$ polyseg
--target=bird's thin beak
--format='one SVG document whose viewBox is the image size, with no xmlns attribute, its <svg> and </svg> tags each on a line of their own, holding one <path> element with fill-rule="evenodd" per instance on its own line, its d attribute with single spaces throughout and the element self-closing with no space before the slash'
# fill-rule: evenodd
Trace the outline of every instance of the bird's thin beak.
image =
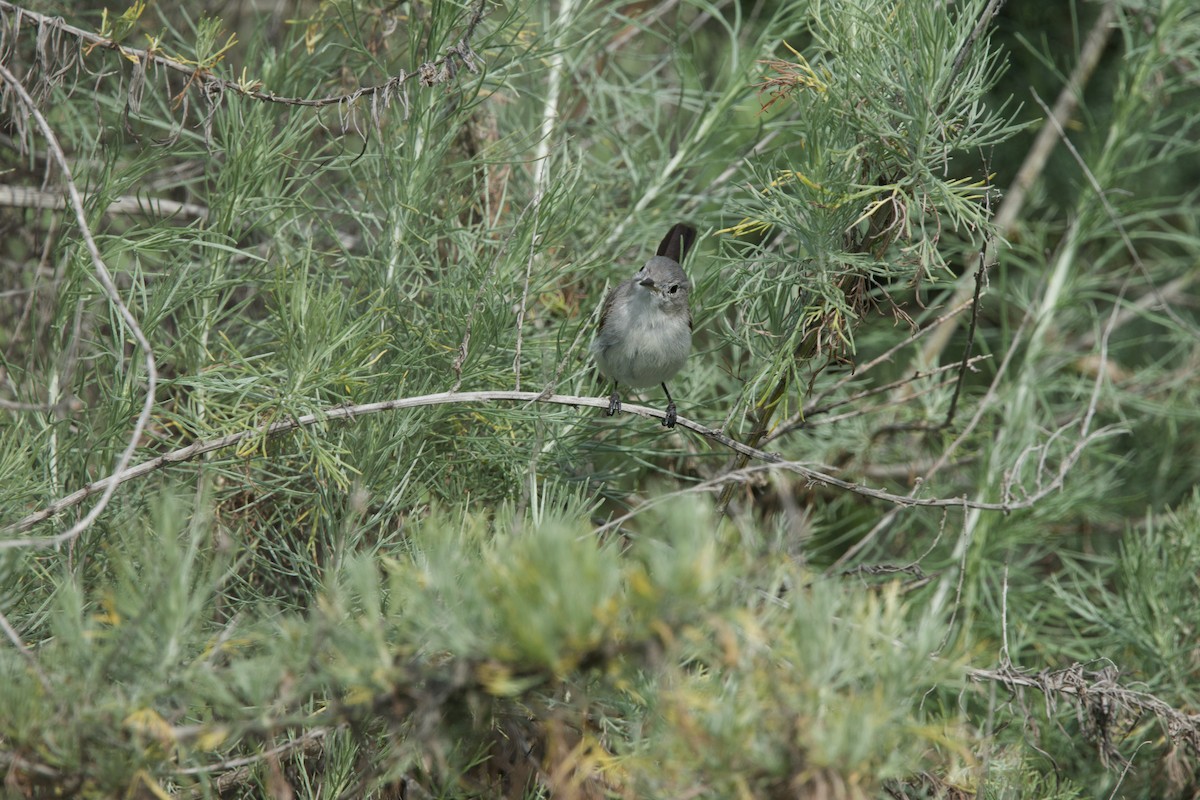
<svg viewBox="0 0 1200 800">
<path fill-rule="evenodd" d="M 639 285 L 647 287 L 652 289 L 655 288 L 655 281 L 650 278 L 645 278 L 639 281 Z"/>
</svg>

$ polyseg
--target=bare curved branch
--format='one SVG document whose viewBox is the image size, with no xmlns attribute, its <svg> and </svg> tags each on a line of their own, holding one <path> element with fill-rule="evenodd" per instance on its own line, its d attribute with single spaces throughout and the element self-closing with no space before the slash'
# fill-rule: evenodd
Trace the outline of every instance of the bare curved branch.
<svg viewBox="0 0 1200 800">
<path fill-rule="evenodd" d="M 123 467 L 107 477 L 91 483 L 12 524 L 4 532 L 10 534 L 23 532 L 100 492 L 110 495 L 116 486 L 172 464 L 188 461 L 200 455 L 236 445 L 254 437 L 270 437 L 318 423 L 348 419 L 394 410 L 436 405 L 493 402 L 512 402 L 539 403 L 608 409 L 608 397 L 588 397 L 499 390 L 468 392 L 446 392 L 359 405 L 341 406 L 212 439 L 199 441 L 128 468 Z M 684 417 L 677 417 L 677 425 L 746 457 L 765 463 L 731 472 L 684 491 L 693 492 L 744 481 L 753 474 L 772 469 L 783 469 L 800 475 L 809 480 L 903 507 L 952 507 L 1005 512 L 1031 507 L 1049 494 L 1060 489 L 1068 471 L 1089 444 L 1122 431 L 1115 427 L 1102 428 L 1082 438 L 1064 459 L 1053 479 L 1022 499 L 991 503 L 958 498 L 921 498 L 896 494 L 839 478 L 800 462 L 786 461 L 778 454 L 752 447 L 733 439 L 723 432 L 700 424 Z M 68 532 L 49 537 L 31 537 L 0 540 L 0 550 L 21 547 L 49 547 L 58 545 L 75 535 Z M 625 402 L 621 410 L 646 418 L 665 418 L 665 411 Z"/>
<path fill-rule="evenodd" d="M 0 63 L 0 78 L 10 87 L 37 125 L 46 140 L 50 155 L 62 171 L 63 179 L 82 239 L 91 257 L 96 275 L 109 300 L 117 309 L 121 318 L 138 344 L 143 354 L 146 372 L 146 396 L 129 438 L 129 442 L 118 459 L 113 474 L 120 475 L 126 471 L 154 407 L 157 381 L 157 369 L 153 350 L 138 322 L 123 300 L 89 230 L 82 198 L 72 177 L 70 166 L 54 132 L 23 85 L 4 65 Z M 119 482 L 111 481 L 103 488 L 100 500 L 84 517 L 68 530 L 53 538 L 55 543 L 62 543 L 76 537 L 91 525 L 107 505 Z"/>
</svg>

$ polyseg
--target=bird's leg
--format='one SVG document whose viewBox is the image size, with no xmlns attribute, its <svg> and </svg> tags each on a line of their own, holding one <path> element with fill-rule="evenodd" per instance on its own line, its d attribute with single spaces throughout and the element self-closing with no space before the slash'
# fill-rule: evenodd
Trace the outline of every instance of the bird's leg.
<svg viewBox="0 0 1200 800">
<path fill-rule="evenodd" d="M 661 385 L 667 397 L 668 401 L 665 417 L 661 424 L 666 427 L 671 428 L 675 427 L 677 418 L 676 409 L 676 405 L 671 396 L 664 381 Z"/>
<path fill-rule="evenodd" d="M 611 416 L 620 411 L 621 407 L 620 397 L 617 388 L 618 384 L 614 381 L 612 394 L 609 399 L 609 406 L 607 410 L 607 416 Z"/>
</svg>

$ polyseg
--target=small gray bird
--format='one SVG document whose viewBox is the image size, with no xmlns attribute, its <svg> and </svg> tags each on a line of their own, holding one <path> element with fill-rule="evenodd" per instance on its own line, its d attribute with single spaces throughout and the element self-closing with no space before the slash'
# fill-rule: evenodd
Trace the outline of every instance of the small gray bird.
<svg viewBox="0 0 1200 800">
<path fill-rule="evenodd" d="M 598 329 L 590 349 L 600 372 L 614 381 L 607 414 L 611 416 L 621 409 L 618 385 L 623 384 L 632 388 L 646 388 L 660 383 L 669 402 L 662 424 L 669 428 L 676 425 L 676 406 L 665 383 L 684 366 L 691 349 L 692 320 L 688 302 L 691 284 L 680 265 L 695 239 L 696 231 L 689 225 L 676 223 L 659 245 L 657 253 L 632 277 L 610 291 L 602 307 Z"/>
</svg>

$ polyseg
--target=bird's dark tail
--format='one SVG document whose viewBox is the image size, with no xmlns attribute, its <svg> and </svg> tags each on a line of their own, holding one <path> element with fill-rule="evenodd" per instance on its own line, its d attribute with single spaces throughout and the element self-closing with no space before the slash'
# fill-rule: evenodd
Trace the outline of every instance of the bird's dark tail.
<svg viewBox="0 0 1200 800">
<path fill-rule="evenodd" d="M 676 223 L 670 230 L 658 247 L 657 255 L 671 259 L 682 264 L 696 237 L 696 229 L 684 223 Z"/>
</svg>

